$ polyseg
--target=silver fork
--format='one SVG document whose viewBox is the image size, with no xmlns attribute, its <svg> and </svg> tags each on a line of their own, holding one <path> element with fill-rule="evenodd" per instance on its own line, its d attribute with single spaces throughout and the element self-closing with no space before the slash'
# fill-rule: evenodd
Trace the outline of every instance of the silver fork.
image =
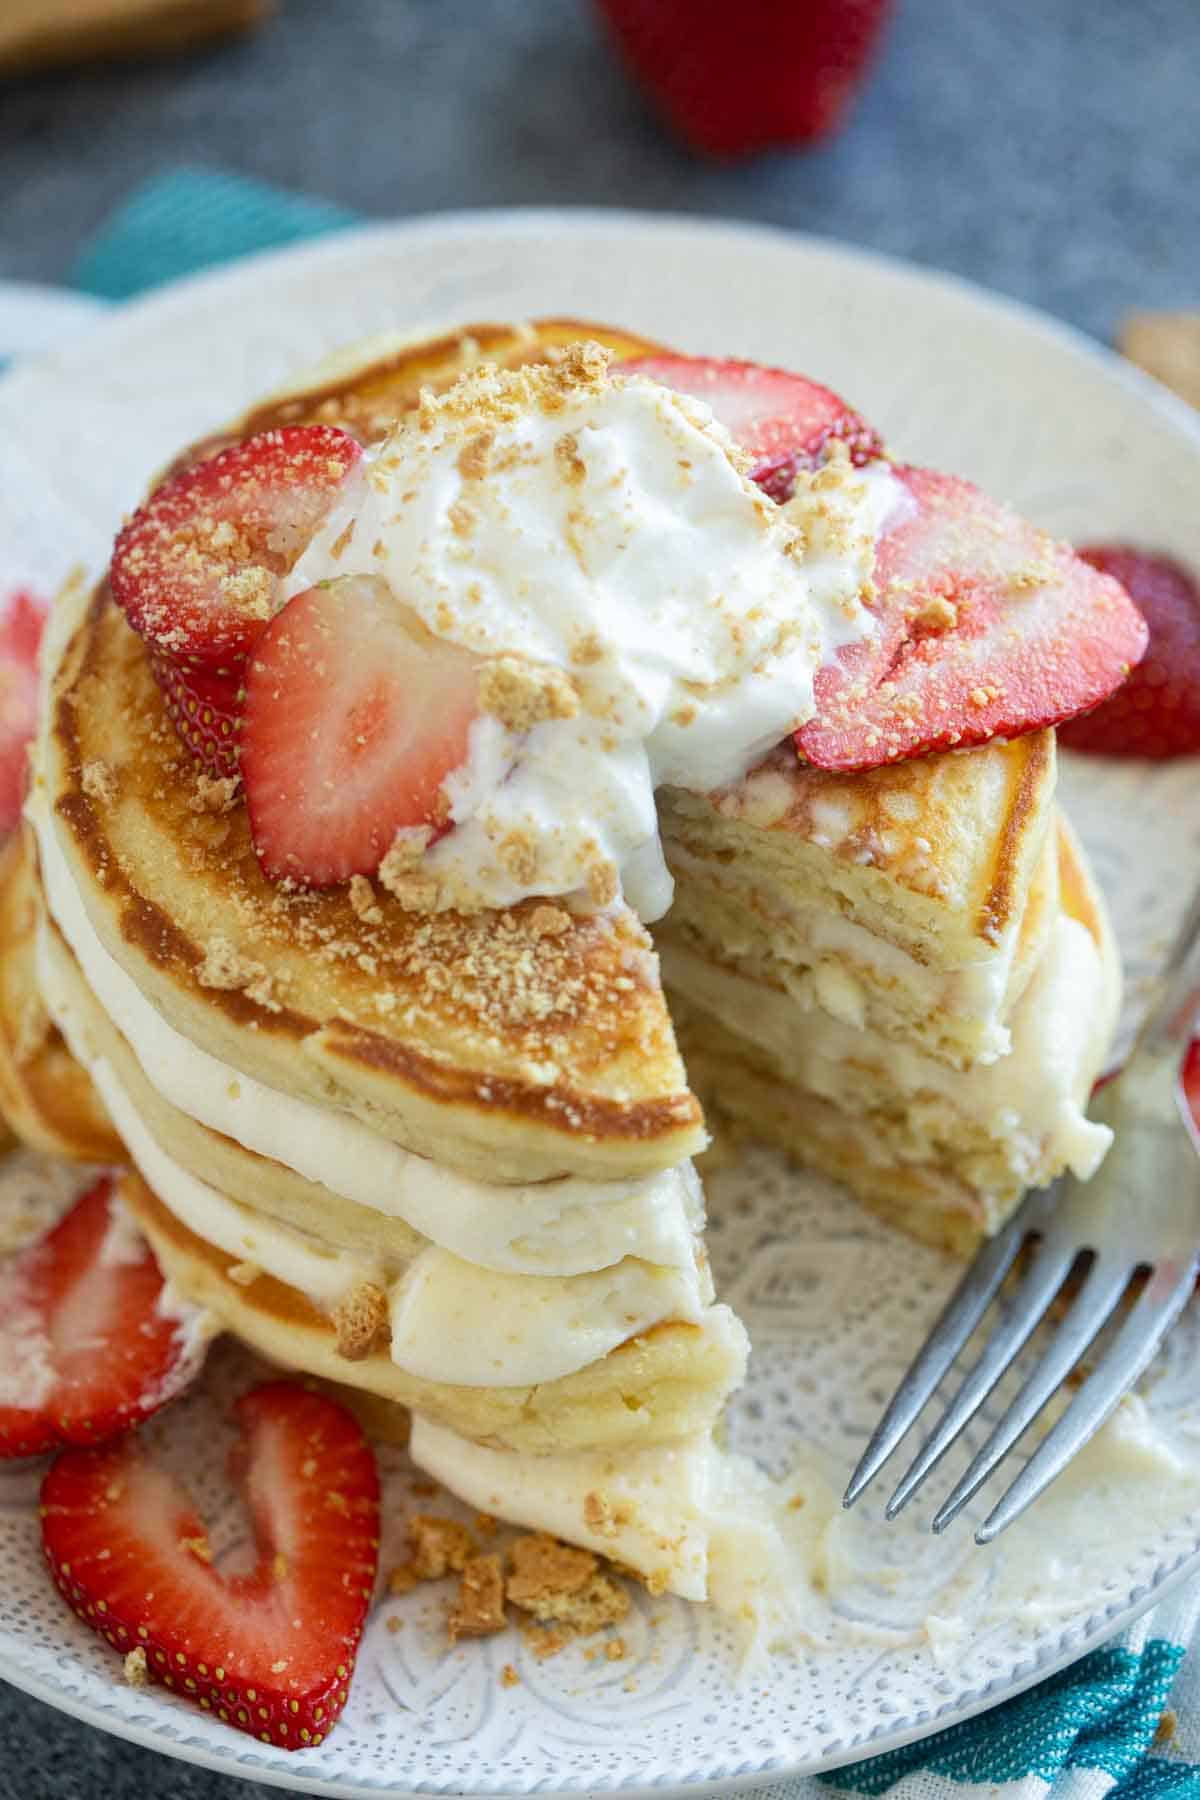
<svg viewBox="0 0 1200 1800">
<path fill-rule="evenodd" d="M 848 1485 L 842 1504 L 851 1506 L 901 1443 L 991 1305 L 1029 1237 L 1039 1242 L 999 1323 L 888 1502 L 885 1515 L 892 1520 L 916 1493 L 982 1405 L 1038 1326 L 1078 1261 L 1090 1254 L 1090 1266 L 1048 1346 L 932 1521 L 933 1532 L 941 1532 L 973 1497 L 1071 1374 L 1120 1303 L 1134 1275 L 1146 1270 L 1144 1286 L 1077 1393 L 976 1532 L 977 1542 L 988 1543 L 1027 1509 L 1093 1435 L 1145 1370 L 1192 1293 L 1200 1266 L 1200 1142 L 1181 1083 L 1182 1059 L 1200 1008 L 1200 893 L 1196 894 L 1158 981 L 1146 1020 L 1123 1072 L 1097 1093 L 1091 1115 L 1113 1127 L 1114 1141 L 1098 1173 L 1086 1184 L 1070 1176 L 1030 1194 L 1006 1227 L 980 1250 L 892 1399 Z"/>
</svg>

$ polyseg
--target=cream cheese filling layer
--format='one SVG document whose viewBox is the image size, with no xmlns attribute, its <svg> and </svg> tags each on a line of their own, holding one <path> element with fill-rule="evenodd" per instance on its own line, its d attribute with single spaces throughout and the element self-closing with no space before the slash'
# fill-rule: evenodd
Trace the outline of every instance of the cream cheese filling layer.
<svg viewBox="0 0 1200 1800">
<path fill-rule="evenodd" d="M 768 1647 L 804 1640 L 821 1609 L 817 1590 L 824 1573 L 825 1531 L 838 1509 L 826 1482 L 814 1468 L 785 1483 L 774 1482 L 747 1457 L 721 1449 L 707 1433 L 644 1449 L 525 1457 L 479 1445 L 425 1419 L 414 1417 L 409 1450 L 414 1461 L 469 1505 L 525 1527 L 546 1530 L 639 1571 L 654 1587 L 694 1601 L 707 1601 L 749 1625 Z"/>
<path fill-rule="evenodd" d="M 965 1117 L 1020 1153 L 1023 1145 L 1086 1178 L 1094 1172 L 1112 1139 L 1109 1129 L 1088 1119 L 1083 1108 L 1090 1050 L 1101 1030 L 1107 989 L 1097 947 L 1084 925 L 1064 914 L 1057 920 L 1049 944 L 1013 1015 L 1011 1052 L 995 1062 L 959 1072 L 904 1045 L 820 1013 L 800 1011 L 790 996 L 668 945 L 662 947 L 664 980 L 691 1002 L 714 1015 L 796 1075 L 796 1080 L 846 1108 L 854 1109 L 863 1065 L 884 1070 L 890 1088 L 913 1099 L 923 1092 L 941 1095 Z"/>
<path fill-rule="evenodd" d="M 792 943 L 780 934 L 773 943 L 775 954 L 791 957 L 800 969 L 802 952 L 810 952 L 815 1003 L 849 1024 L 862 1025 L 868 1004 L 867 990 L 850 962 L 880 985 L 874 1000 L 886 1006 L 889 987 L 898 986 L 932 1017 L 944 1014 L 983 1026 L 979 1060 L 993 1061 L 1011 1049 L 1011 1033 L 1002 1018 L 1019 937 L 1015 929 L 995 948 L 980 944 L 980 957 L 969 965 L 939 970 L 919 963 L 902 945 L 841 914 L 832 904 L 788 894 L 765 867 L 756 866 L 750 879 L 731 877 L 714 859 L 686 850 L 675 841 L 669 844 L 669 863 L 676 878 L 690 877 L 696 887 L 708 887 L 740 906 L 753 907 L 756 915 L 743 943 L 729 942 L 730 954 L 761 955 L 762 929 L 783 924 L 794 937 Z"/>
<path fill-rule="evenodd" d="M 590 1182 L 573 1178 L 514 1186 L 486 1184 L 410 1153 L 344 1113 L 287 1095 L 221 1063 L 170 1026 L 101 943 L 75 886 L 42 794 L 35 790 L 27 811 L 36 832 L 46 903 L 99 1002 L 131 1048 L 149 1082 L 167 1101 L 200 1123 L 347 1199 L 404 1221 L 434 1243 L 481 1267 L 514 1274 L 567 1276 L 611 1266 L 630 1256 L 667 1267 L 690 1268 L 693 1233 L 704 1221 L 701 1185 L 690 1163 L 629 1182 Z"/>
<path fill-rule="evenodd" d="M 613 1268 L 572 1277 L 533 1277 L 482 1270 L 433 1245 L 398 1275 L 363 1254 L 328 1245 L 240 1204 L 180 1167 L 153 1138 L 107 1058 L 95 1055 L 47 967 L 46 1001 L 74 1055 L 84 1063 L 117 1130 L 145 1181 L 183 1225 L 236 1260 L 252 1265 L 330 1309 L 364 1281 L 388 1290 L 394 1363 L 418 1379 L 464 1386 L 527 1386 L 573 1374 L 640 1333 L 671 1319 L 699 1324 L 712 1297 L 711 1281 L 693 1253 L 687 1270 L 660 1268 L 629 1258 Z"/>
</svg>

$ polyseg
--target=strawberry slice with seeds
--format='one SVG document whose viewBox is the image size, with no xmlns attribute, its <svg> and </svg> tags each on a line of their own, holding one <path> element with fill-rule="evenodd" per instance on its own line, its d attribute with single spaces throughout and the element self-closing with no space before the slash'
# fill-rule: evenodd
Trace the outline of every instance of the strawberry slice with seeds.
<svg viewBox="0 0 1200 1800">
<path fill-rule="evenodd" d="M 161 689 L 172 725 L 185 746 L 209 773 L 220 778 L 239 775 L 238 756 L 245 675 L 234 684 L 224 673 L 215 673 L 174 662 L 155 650 L 150 655 L 151 667 Z"/>
<path fill-rule="evenodd" d="M 875 634 L 842 650 L 815 677 L 816 716 L 796 733 L 796 744 L 807 761 L 829 770 L 861 770 L 952 747 L 967 747 L 1053 725 L 1099 703 L 1122 682 L 1146 649 L 1146 625 L 1120 585 L 961 479 L 899 465 L 893 470 L 910 503 L 897 507 L 876 548 Z"/>
<path fill-rule="evenodd" d="M 290 878 L 318 888 L 377 870 L 401 829 L 443 824 L 442 785 L 447 775 L 467 761 L 469 728 L 478 711 L 478 662 L 465 652 L 432 636 L 381 580 L 349 576 L 294 596 L 265 631 L 248 666 L 241 763 L 254 847 L 265 873 L 273 879 Z"/>
<path fill-rule="evenodd" d="M 855 465 L 866 463 L 882 454 L 882 442 L 874 429 L 832 391 L 797 374 L 748 362 L 664 354 L 631 360 L 617 365 L 616 373 L 640 374 L 709 404 L 717 418 L 754 461 L 753 477 L 773 499 L 782 502 L 791 496 L 798 468 L 817 466 L 827 443 L 836 438 L 846 444 Z"/>
<path fill-rule="evenodd" d="M 1101 545 L 1080 550 L 1083 559 L 1120 582 L 1146 620 L 1150 640 L 1146 656 L 1123 685 L 1100 708 L 1071 722 L 1060 735 L 1060 742 L 1069 749 L 1158 760 L 1200 753 L 1200 585 L 1187 569 L 1169 557 L 1121 545 Z"/>
<path fill-rule="evenodd" d="M 63 1444 L 98 1444 L 150 1416 L 184 1389 L 197 1373 L 204 1354 L 162 1305 L 163 1279 L 149 1246 L 131 1227 L 116 1198 L 113 1177 L 106 1175 L 90 1187 L 51 1231 L 0 1266 L 0 1458 L 35 1455 Z"/>
<path fill-rule="evenodd" d="M 174 722 L 188 747 L 217 774 L 231 773 L 229 735 L 240 716 L 246 657 L 279 607 L 279 586 L 362 461 L 361 447 L 342 430 L 325 426 L 285 426 L 229 447 L 167 480 L 126 524 L 116 540 L 110 570 L 111 591 L 133 627 L 147 643 Z"/>
<path fill-rule="evenodd" d="M 129 1658 L 128 1674 L 160 1683 L 232 1726 L 280 1748 L 297 1750 L 320 1744 L 343 1708 L 376 1577 L 379 1534 L 379 1480 L 373 1453 L 356 1421 L 341 1405 L 288 1381 L 275 1381 L 250 1390 L 233 1407 L 241 1437 L 234 1461 L 252 1518 L 257 1556 L 251 1571 L 226 1575 L 214 1567 L 205 1528 L 185 1490 L 131 1438 L 108 1447 L 70 1451 L 59 1457 L 44 1480 L 41 1497 L 43 1549 L 56 1584 L 77 1615 Z"/>
<path fill-rule="evenodd" d="M 38 691 L 37 660 L 48 604 L 26 589 L 16 589 L 0 605 L 0 835 L 12 831 L 18 822 L 24 797 L 27 766 L 27 747 L 35 729 Z"/>
</svg>

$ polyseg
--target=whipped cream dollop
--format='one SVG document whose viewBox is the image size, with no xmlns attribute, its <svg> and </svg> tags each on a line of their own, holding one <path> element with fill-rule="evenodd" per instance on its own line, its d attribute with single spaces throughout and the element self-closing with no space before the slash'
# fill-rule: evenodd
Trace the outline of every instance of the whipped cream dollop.
<svg viewBox="0 0 1200 1800">
<path fill-rule="evenodd" d="M 585 894 L 598 906 L 623 895 L 646 921 L 669 907 L 672 885 L 659 842 L 653 795 L 662 783 L 703 791 L 736 780 L 813 713 L 813 675 L 837 650 L 873 629 L 863 598 L 873 571 L 875 537 L 904 495 L 885 462 L 858 471 L 835 455 L 781 507 L 749 480 L 745 459 L 706 405 L 642 377 L 615 376 L 597 346 L 577 346 L 558 363 L 514 371 L 476 370 L 397 426 L 324 524 L 284 584 L 286 596 L 341 576 L 377 576 L 438 637 L 480 658 L 480 713 L 471 728 L 468 761 L 443 784 L 451 829 L 423 851 L 414 904 L 472 909 L 507 906 L 531 895 Z"/>
</svg>

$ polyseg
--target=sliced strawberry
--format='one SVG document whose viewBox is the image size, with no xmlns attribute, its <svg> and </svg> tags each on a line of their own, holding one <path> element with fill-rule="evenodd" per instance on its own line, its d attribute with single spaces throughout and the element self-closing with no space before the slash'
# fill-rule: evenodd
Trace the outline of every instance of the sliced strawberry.
<svg viewBox="0 0 1200 1800">
<path fill-rule="evenodd" d="M 882 444 L 876 431 L 832 391 L 796 374 L 747 362 L 663 354 L 617 364 L 617 373 L 643 375 L 707 403 L 738 443 L 754 459 L 753 477 L 774 500 L 785 501 L 793 490 L 798 467 L 815 467 L 826 444 L 834 437 L 846 443 L 853 461 L 860 465 L 882 454 Z"/>
<path fill-rule="evenodd" d="M 223 675 L 173 662 L 155 650 L 150 653 L 151 666 L 163 694 L 169 716 L 177 734 L 192 754 L 214 777 L 238 776 L 239 770 L 238 754 L 244 699 L 244 672 L 235 682 Z"/>
<path fill-rule="evenodd" d="M 372 577 L 348 577 L 294 596 L 261 638 L 248 669 L 241 761 L 253 840 L 262 868 L 271 877 L 322 886 L 376 871 L 401 828 L 439 825 L 441 788 L 446 776 L 467 760 L 469 728 L 477 713 L 478 663 L 464 652 L 433 637 L 382 582 Z"/>
<path fill-rule="evenodd" d="M 1158 760 L 1200 753 L 1200 587 L 1189 571 L 1170 558 L 1119 545 L 1085 548 L 1079 553 L 1088 563 L 1119 581 L 1145 618 L 1149 633 L 1148 653 L 1129 678 L 1100 708 L 1071 722 L 1061 733 L 1061 743 L 1072 749 L 1111 755 L 1135 756 Z"/>
<path fill-rule="evenodd" d="M 156 672 L 176 716 L 189 717 L 190 698 L 217 718 L 235 721 L 239 714 L 246 656 L 279 606 L 279 579 L 290 570 L 361 460 L 361 447 L 344 432 L 327 426 L 286 426 L 232 446 L 168 479 L 127 523 L 116 540 L 110 571 L 112 593 L 152 652 Z M 230 772 L 225 736 L 187 729 L 183 740 L 219 774 Z"/>
<path fill-rule="evenodd" d="M 373 1453 L 355 1419 L 337 1403 L 285 1380 L 257 1386 L 235 1403 L 234 1414 L 242 1435 L 236 1456 L 255 1531 L 257 1561 L 249 1573 L 224 1575 L 213 1566 L 204 1526 L 181 1485 L 144 1455 L 136 1440 L 60 1455 L 44 1480 L 41 1499 L 43 1547 L 57 1586 L 76 1613 L 121 1653 L 143 1651 L 146 1675 L 237 1728 L 284 1749 L 300 1749 L 319 1744 L 341 1713 L 373 1589 L 378 1558 L 379 1480 Z"/>
<path fill-rule="evenodd" d="M 0 834 L 10 832 L 17 824 L 24 798 L 27 764 L 27 746 L 35 728 L 37 701 L 37 659 L 48 604 L 27 589 L 16 589 L 0 604 Z"/>
<path fill-rule="evenodd" d="M 1116 688 L 1145 651 L 1146 626 L 1121 586 L 959 478 L 899 465 L 894 472 L 913 504 L 898 509 L 876 548 L 875 634 L 844 649 L 815 677 L 816 716 L 795 734 L 802 756 L 819 767 L 841 770 L 865 769 L 947 748 L 966 747 L 1052 725 L 1098 703 Z"/>
<path fill-rule="evenodd" d="M 151 1415 L 188 1385 L 199 1369 L 203 1351 L 188 1341 L 178 1319 L 161 1308 L 163 1279 L 149 1246 L 131 1229 L 115 1198 L 113 1177 L 106 1175 L 94 1184 L 51 1231 L 0 1267 L 0 1458 L 37 1454 L 63 1444 L 94 1444 L 111 1437 Z"/>
</svg>

